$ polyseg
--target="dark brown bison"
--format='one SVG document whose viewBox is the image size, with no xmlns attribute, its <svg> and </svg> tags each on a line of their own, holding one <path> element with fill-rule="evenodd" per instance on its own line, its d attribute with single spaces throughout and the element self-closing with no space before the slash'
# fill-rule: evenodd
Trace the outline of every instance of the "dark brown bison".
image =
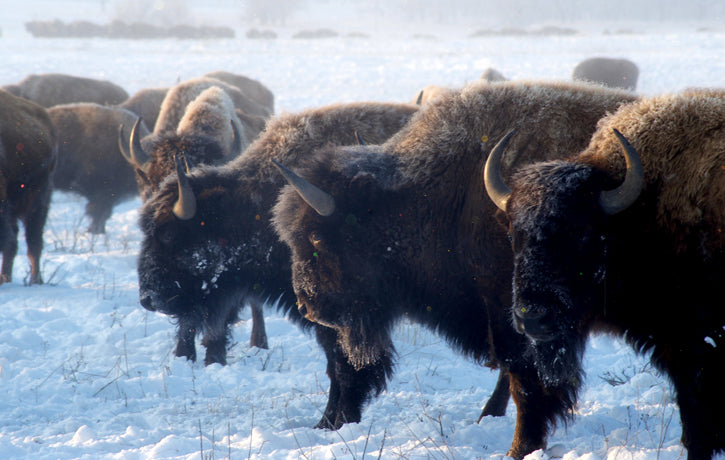
<svg viewBox="0 0 725 460">
<path fill-rule="evenodd" d="M 289 251 L 277 239 L 270 227 L 271 210 L 279 190 L 285 183 L 271 162 L 272 158 L 291 165 L 327 143 L 354 144 L 356 131 L 370 143 L 382 142 L 398 130 L 418 110 L 414 106 L 390 104 L 360 103 L 331 106 L 273 118 L 264 132 L 240 157 L 227 165 L 198 167 L 189 174 L 172 175 L 161 186 L 160 190 L 140 210 L 140 227 L 144 235 L 138 263 L 140 302 L 145 308 L 172 316 L 178 323 L 176 354 L 194 360 L 196 356 L 195 337 L 201 333 L 206 350 L 205 363 L 225 363 L 229 329 L 246 303 L 260 310 L 264 301 L 277 302 L 296 321 L 305 323 L 294 308 L 294 296 L 291 285 Z M 335 332 L 319 326 L 315 331 L 333 366 L 346 366 L 343 355 L 335 352 Z M 338 404 L 340 390 L 332 388 L 331 399 Z M 257 334 L 258 320 L 254 317 L 252 340 Z"/>
<path fill-rule="evenodd" d="M 540 383 L 532 362 L 522 353 L 528 342 L 511 327 L 509 314 L 512 261 L 505 230 L 497 221 L 495 206 L 478 192 L 483 186 L 482 170 L 491 146 L 513 126 L 522 131 L 516 143 L 520 154 L 506 163 L 506 177 L 521 166 L 535 161 L 573 154 L 586 146 L 601 116 L 636 98 L 626 92 L 573 83 L 490 83 L 478 81 L 458 91 L 452 91 L 429 102 L 405 128 L 380 147 L 333 148 L 322 151 L 300 169 L 297 187 L 284 189 L 274 210 L 275 230 L 291 250 L 293 284 L 301 313 L 310 320 L 335 329 L 347 359 L 361 375 L 389 377 L 395 350 L 389 331 L 402 317 L 437 330 L 456 348 L 477 361 L 500 365 L 510 376 L 510 391 L 518 407 L 517 426 L 509 455 L 519 458 L 544 445 L 550 419 L 561 414 L 562 394 Z M 360 404 L 348 412 L 329 413 L 326 427 L 338 428 L 345 422 L 359 422 L 362 405 L 381 384 L 366 382 L 358 374 L 337 375 L 341 381 L 354 375 Z M 313 195 L 302 190 L 312 186 Z M 542 411 L 553 404 L 556 410 Z"/>
<path fill-rule="evenodd" d="M 551 388 L 563 387 L 573 394 L 580 388 L 585 341 L 591 332 L 607 332 L 625 338 L 637 351 L 650 354 L 653 365 L 668 376 L 674 386 L 682 422 L 682 440 L 690 459 L 706 459 L 725 450 L 725 397 L 722 390 L 722 366 L 725 361 L 725 310 L 721 307 L 725 279 L 725 91 L 660 96 L 626 106 L 601 122 L 587 149 L 572 159 L 539 163 L 523 169 L 506 183 L 498 178 L 496 166 L 505 145 L 490 156 L 492 196 L 508 217 L 514 253 L 513 320 L 518 330 L 530 337 L 530 348 L 543 382 Z M 557 407 L 539 407 L 545 417 L 551 417 L 553 409 L 572 409 L 573 400 Z"/>
<path fill-rule="evenodd" d="M 46 110 L 57 130 L 58 150 L 58 159 L 53 181 L 54 189 L 74 192 L 87 198 L 86 213 L 91 219 L 88 229 L 90 233 L 96 234 L 105 233 L 105 223 L 112 213 L 114 206 L 118 203 L 138 195 L 138 189 L 133 169 L 124 158 L 118 143 L 118 132 L 121 125 L 132 126 L 137 119 L 137 115 L 124 109 L 91 103 L 60 104 Z M 141 123 L 138 129 L 147 135 L 149 130 Z"/>
<path fill-rule="evenodd" d="M 109 81 L 56 73 L 31 74 L 16 84 L 3 86 L 3 88 L 15 95 L 32 101 L 46 108 L 56 105 L 78 102 L 91 102 L 103 105 L 117 105 L 128 99 L 129 95 L 123 88 Z"/>
<path fill-rule="evenodd" d="M 17 249 L 18 220 L 23 223 L 30 266 L 29 284 L 43 284 L 40 270 L 40 260 L 43 243 L 42 235 L 48 211 L 52 189 L 51 176 L 56 160 L 56 141 L 54 127 L 44 108 L 28 100 L 14 96 L 6 91 L 0 90 L 0 249 L 2 253 L 2 268 L 0 274 L 0 284 L 12 281 L 13 264 Z"/>
<path fill-rule="evenodd" d="M 637 65 L 633 62 L 627 59 L 620 59 L 604 57 L 593 57 L 585 60 L 576 65 L 571 76 L 575 80 L 584 81 L 603 85 L 613 88 L 619 88 L 633 91 L 636 89 L 639 72 Z"/>
</svg>

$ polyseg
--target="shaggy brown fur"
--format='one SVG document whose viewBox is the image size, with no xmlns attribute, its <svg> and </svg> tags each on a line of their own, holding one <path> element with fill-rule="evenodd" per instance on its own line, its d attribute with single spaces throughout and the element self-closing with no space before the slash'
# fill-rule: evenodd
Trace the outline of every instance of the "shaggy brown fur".
<svg viewBox="0 0 725 460">
<path fill-rule="evenodd" d="M 17 252 L 18 219 L 23 222 L 31 269 L 29 284 L 39 284 L 43 282 L 40 270 L 40 259 L 43 243 L 42 234 L 47 215 L 52 187 L 51 176 L 56 160 L 56 139 L 54 127 L 45 109 L 34 103 L 0 90 L 0 251 L 2 251 L 2 269 L 0 273 L 0 284 L 11 281 L 14 258 Z"/>
<path fill-rule="evenodd" d="M 283 191 L 275 208 L 275 228 L 282 240 L 291 247 L 293 282 L 301 311 L 310 319 L 336 329 L 348 360 L 357 368 L 381 374 L 394 355 L 390 332 L 396 321 L 404 317 L 435 329 L 459 350 L 477 360 L 497 362 L 511 375 L 511 391 L 518 408 L 516 434 L 509 454 L 518 458 L 544 445 L 549 422 L 565 413 L 556 397 L 539 382 L 532 365 L 520 354 L 527 342 L 511 328 L 509 312 L 511 297 L 511 254 L 504 228 L 498 222 L 496 208 L 483 194 L 483 167 L 491 147 L 512 128 L 519 129 L 503 176 L 509 177 L 514 169 L 537 160 L 573 155 L 586 146 L 600 118 L 637 97 L 629 93 L 574 83 L 511 82 L 491 83 L 479 81 L 457 91 L 452 91 L 431 101 L 396 135 L 380 147 L 351 147 L 323 150 L 299 171 L 304 178 L 334 196 L 337 210 L 329 217 L 318 216 L 291 187 Z M 349 421 L 360 421 L 331 413 L 327 427 L 336 428 Z"/>
<path fill-rule="evenodd" d="M 682 422 L 682 440 L 690 459 L 706 459 L 725 450 L 725 398 L 722 391 L 722 364 L 725 360 L 725 312 L 722 307 L 722 290 L 725 283 L 725 96 L 722 90 L 691 90 L 679 95 L 664 95 L 629 104 L 602 120 L 587 149 L 568 161 L 554 161 L 532 165 L 519 171 L 512 180 L 512 192 L 506 205 L 515 256 L 513 320 L 517 328 L 534 339 L 530 345 L 541 379 L 554 387 L 563 386 L 576 393 L 583 372 L 582 359 L 590 332 L 604 331 L 623 337 L 639 352 L 648 352 L 654 366 L 669 377 L 674 386 Z M 614 133 L 615 128 L 623 134 L 639 154 L 643 168 L 644 186 L 632 205 L 616 213 L 606 213 L 598 200 L 602 191 L 614 189 L 622 180 L 625 169 L 621 145 Z"/>
<path fill-rule="evenodd" d="M 62 74 L 50 73 L 48 74 L 33 74 L 29 75 L 15 85 L 8 85 L 3 88 L 15 95 L 32 101 L 46 108 L 61 104 L 80 102 L 90 102 L 105 105 L 117 105 L 128 99 L 128 93 L 121 87 L 109 81 Z"/>
<path fill-rule="evenodd" d="M 304 323 L 294 307 L 289 268 L 289 253 L 270 229 L 271 209 L 278 192 L 285 183 L 271 159 L 292 164 L 312 154 L 316 148 L 333 143 L 354 143 L 356 131 L 370 143 L 382 142 L 398 130 L 417 111 L 417 107 L 402 104 L 356 103 L 334 105 L 293 114 L 284 114 L 272 119 L 263 134 L 237 159 L 223 166 L 200 166 L 190 173 L 188 179 L 196 197 L 196 214 L 189 220 L 179 220 L 171 213 L 178 195 L 178 180 L 175 173 L 163 183 L 158 193 L 145 203 L 140 212 L 140 225 L 144 235 L 138 266 L 140 301 L 145 308 L 170 315 L 178 319 L 177 356 L 196 357 L 194 336 L 203 333 L 207 363 L 225 363 L 229 328 L 236 320 L 238 311 L 248 302 L 257 310 L 267 299 L 280 301 L 280 308 L 288 312 L 292 319 Z M 329 359 L 334 361 L 335 333 L 320 328 L 317 334 Z M 253 334 L 264 321 L 254 318 Z M 328 367 L 345 366 L 346 362 L 335 362 Z"/>
</svg>

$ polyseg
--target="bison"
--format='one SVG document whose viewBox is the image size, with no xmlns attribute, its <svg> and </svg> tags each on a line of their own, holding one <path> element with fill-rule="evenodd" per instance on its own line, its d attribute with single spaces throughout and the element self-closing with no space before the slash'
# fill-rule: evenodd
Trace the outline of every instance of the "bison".
<svg viewBox="0 0 725 460">
<path fill-rule="evenodd" d="M 574 80 L 583 81 L 604 85 L 613 88 L 619 88 L 633 91 L 636 89 L 639 72 L 637 65 L 633 62 L 627 59 L 620 59 L 604 57 L 594 57 L 585 60 L 576 65 L 571 76 Z"/>
<path fill-rule="evenodd" d="M 224 163 L 239 155 L 250 142 L 250 137 L 237 116 L 231 101 L 226 92 L 214 85 L 202 91 L 187 107 L 175 130 L 161 130 L 157 127 L 152 134 L 144 137 L 139 128 L 140 119 L 130 131 L 129 140 L 125 142 L 125 131 L 121 127 L 118 137 L 124 156 L 135 170 L 136 178 L 142 201 L 147 201 L 151 195 L 157 191 L 162 181 L 176 170 L 176 156 L 183 154 L 187 163 L 191 166 L 202 164 Z M 256 137 L 256 127 L 254 131 Z"/>
<path fill-rule="evenodd" d="M 270 227 L 271 210 L 278 191 L 285 184 L 270 160 L 276 159 L 291 165 L 327 143 L 354 144 L 356 131 L 369 142 L 382 142 L 398 130 L 418 110 L 414 106 L 390 104 L 358 103 L 319 108 L 273 118 L 264 132 L 241 156 L 226 165 L 198 167 L 188 174 L 172 175 L 140 209 L 140 228 L 144 234 L 138 262 L 140 304 L 145 308 L 172 316 L 178 323 L 176 355 L 196 359 L 195 336 L 202 333 L 206 349 L 205 364 L 225 363 L 229 331 L 245 303 L 251 303 L 261 317 L 261 303 L 276 300 L 294 321 L 310 325 L 297 314 L 291 282 L 289 251 L 277 239 Z M 331 362 L 328 367 L 345 366 L 343 355 L 335 352 L 336 339 L 333 331 L 320 326 L 315 331 Z M 340 389 L 332 388 L 330 398 L 337 405 Z M 252 341 L 257 335 L 257 318 L 253 316 Z"/>
<path fill-rule="evenodd" d="M 233 102 L 233 106 L 247 114 L 269 118 L 271 112 L 266 108 L 258 104 L 235 86 L 214 78 L 203 77 L 184 81 L 171 88 L 163 101 L 157 121 L 153 129 L 155 133 L 172 132 L 176 130 L 186 111 L 187 106 L 204 91 L 209 88 L 215 86 L 222 89 Z"/>
<path fill-rule="evenodd" d="M 142 118 L 149 129 L 153 130 L 161 109 L 161 105 L 167 94 L 170 88 L 146 88 L 139 90 L 118 106 L 119 107 L 130 111 L 136 113 L 138 117 Z"/>
<path fill-rule="evenodd" d="M 15 95 L 32 101 L 47 108 L 57 105 L 78 102 L 92 102 L 104 105 L 117 105 L 128 99 L 129 95 L 123 88 L 109 81 L 56 73 L 31 74 L 16 84 L 3 86 L 3 88 Z"/>
<path fill-rule="evenodd" d="M 133 169 L 123 157 L 118 142 L 119 125 L 132 126 L 138 117 L 136 114 L 124 109 L 91 103 L 59 104 L 46 110 L 57 130 L 58 148 L 58 159 L 53 181 L 54 189 L 73 192 L 84 196 L 88 201 L 84 212 L 92 219 L 87 230 L 93 234 L 105 233 L 105 223 L 112 213 L 114 205 L 139 194 Z M 142 122 L 138 129 L 148 136 L 148 130 Z"/>
<path fill-rule="evenodd" d="M 500 366 L 518 409 L 517 426 L 509 455 L 519 458 L 544 445 L 548 420 L 538 408 L 561 403 L 558 392 L 542 385 L 531 361 L 521 353 L 528 343 L 511 328 L 509 316 L 512 261 L 505 230 L 498 222 L 495 206 L 477 192 L 483 185 L 482 170 L 491 146 L 513 126 L 521 131 L 517 144 L 520 154 L 506 163 L 506 178 L 521 165 L 575 153 L 586 146 L 601 116 L 636 98 L 630 93 L 574 83 L 512 82 L 491 83 L 478 81 L 458 91 L 452 91 L 426 104 L 409 124 L 383 145 L 324 149 L 299 167 L 299 174 L 284 170 L 296 185 L 282 191 L 274 211 L 275 231 L 292 252 L 292 281 L 302 316 L 337 331 L 340 347 L 358 375 L 346 368 L 336 370 L 338 380 L 355 382 L 358 406 L 330 415 L 327 427 L 336 429 L 346 422 L 359 422 L 362 408 L 374 389 L 379 390 L 392 373 L 394 347 L 390 332 L 396 322 L 405 318 L 437 330 L 454 347 L 478 362 Z M 504 391 L 501 402 L 497 389 L 481 415 L 502 415 L 509 398 Z"/>
<path fill-rule="evenodd" d="M 638 352 L 650 354 L 653 365 L 669 377 L 674 387 L 682 421 L 682 440 L 690 459 L 709 458 L 725 449 L 725 398 L 722 391 L 722 365 L 725 360 L 725 311 L 722 307 L 722 290 L 725 283 L 725 91 L 719 90 L 653 97 L 624 107 L 601 122 L 588 147 L 571 159 L 534 164 L 520 171 L 506 183 L 496 172 L 505 144 L 490 156 L 490 196 L 507 215 L 514 254 L 513 319 L 516 328 L 530 338 L 529 346 L 542 380 L 550 387 L 565 387 L 568 393 L 576 393 L 582 380 L 582 357 L 588 335 L 601 331 L 623 337 Z M 554 410 L 571 409 L 574 400 L 554 407 L 539 408 L 549 418 Z"/>
<path fill-rule="evenodd" d="M 242 75 L 224 71 L 214 71 L 204 75 L 204 77 L 213 78 L 235 86 L 243 92 L 246 96 L 250 98 L 258 104 L 268 109 L 270 114 L 274 114 L 274 94 L 264 85 L 258 81 Z"/>
<path fill-rule="evenodd" d="M 48 211 L 52 189 L 51 176 L 56 160 L 56 140 L 54 127 L 45 109 L 39 105 L 25 99 L 14 96 L 6 91 L 0 90 L 0 249 L 2 253 L 2 268 L 0 272 L 0 284 L 12 281 L 13 264 L 17 249 L 18 219 L 24 226 L 30 270 L 29 284 L 43 284 L 40 270 L 40 260 L 43 243 L 42 235 Z"/>
</svg>

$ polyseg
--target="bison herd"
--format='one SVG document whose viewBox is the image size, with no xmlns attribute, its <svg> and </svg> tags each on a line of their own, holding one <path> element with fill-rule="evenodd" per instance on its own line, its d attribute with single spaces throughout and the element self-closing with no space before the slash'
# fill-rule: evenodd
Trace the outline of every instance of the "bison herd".
<svg viewBox="0 0 725 460">
<path fill-rule="evenodd" d="M 274 116 L 274 95 L 260 82 L 230 72 L 214 72 L 164 88 L 146 88 L 131 96 L 113 83 L 55 74 L 33 75 L 0 91 L 0 243 L 3 255 L 0 283 L 11 281 L 19 221 L 24 225 L 31 268 L 29 284 L 43 283 L 39 267 L 43 229 L 53 188 L 84 195 L 91 233 L 102 233 L 116 203 L 140 194 L 139 302 L 144 308 L 173 317 L 177 326 L 175 356 L 197 360 L 196 337 L 201 336 L 205 364 L 226 364 L 230 330 L 247 304 L 252 310 L 251 346 L 268 347 L 262 305 L 276 304 L 288 319 L 314 334 L 325 355 L 330 383 L 327 405 L 317 427 L 334 430 L 360 420 L 366 403 L 383 391 L 393 374 L 396 355 L 391 329 L 404 318 L 439 332 L 453 348 L 483 365 L 499 370 L 499 380 L 480 416 L 503 416 L 510 396 L 518 412 L 509 456 L 519 459 L 546 446 L 547 436 L 557 422 L 571 418 L 582 383 L 584 350 L 588 335 L 603 332 L 622 337 L 637 351 L 651 354 L 651 361 L 673 384 L 681 415 L 682 441 L 690 459 L 709 458 L 725 450 L 725 406 L 719 370 L 725 360 L 725 315 L 720 294 L 725 283 L 725 90 L 702 87 L 648 98 L 635 95 L 638 67 L 629 61 L 597 58 L 578 65 L 571 82 L 509 81 L 493 68 L 464 88 L 426 87 L 408 103 L 364 102 L 332 105 Z"/>
</svg>

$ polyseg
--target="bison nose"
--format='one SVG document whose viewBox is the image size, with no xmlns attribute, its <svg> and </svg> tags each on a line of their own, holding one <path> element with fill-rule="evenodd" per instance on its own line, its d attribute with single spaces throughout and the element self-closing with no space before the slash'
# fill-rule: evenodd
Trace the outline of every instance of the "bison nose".
<svg viewBox="0 0 725 460">
<path fill-rule="evenodd" d="M 142 306 L 146 309 L 150 311 L 155 311 L 155 307 L 154 309 L 153 304 L 152 296 L 149 294 L 142 294 L 140 297 L 140 302 Z"/>
<path fill-rule="evenodd" d="M 527 306 L 518 306 L 514 308 L 514 316 L 516 328 L 519 332 L 525 334 L 532 339 L 538 341 L 547 341 L 553 339 L 553 330 L 545 323 L 546 309 Z"/>
</svg>

